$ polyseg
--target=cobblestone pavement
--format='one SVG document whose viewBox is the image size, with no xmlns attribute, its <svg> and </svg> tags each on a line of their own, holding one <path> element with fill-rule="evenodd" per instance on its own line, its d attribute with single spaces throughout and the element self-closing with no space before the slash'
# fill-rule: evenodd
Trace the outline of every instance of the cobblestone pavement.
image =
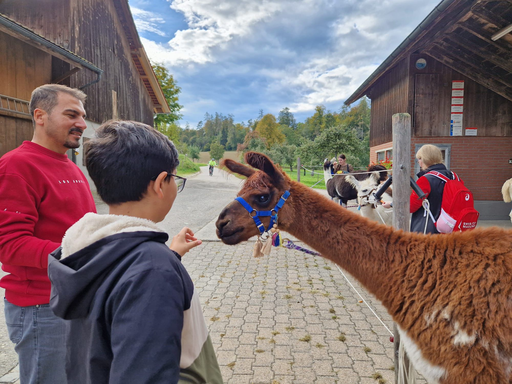
<svg viewBox="0 0 512 384">
<path fill-rule="evenodd" d="M 390 383 L 394 383 L 393 358 L 393 344 L 388 331 L 371 312 L 345 280 L 336 265 L 327 260 L 300 252 L 281 248 L 274 248 L 268 257 L 252 258 L 253 241 L 232 247 L 218 242 L 206 242 L 185 256 L 183 262 L 192 277 L 203 304 L 203 310 L 217 354 L 225 383 L 275 384 Z M 351 277 L 347 276 L 391 331 L 393 323 L 386 311 L 377 300 L 369 296 Z"/>
</svg>

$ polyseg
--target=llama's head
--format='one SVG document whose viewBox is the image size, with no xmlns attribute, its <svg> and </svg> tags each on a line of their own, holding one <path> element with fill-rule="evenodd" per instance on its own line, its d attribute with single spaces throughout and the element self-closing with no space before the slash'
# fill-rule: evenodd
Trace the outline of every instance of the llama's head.
<svg viewBox="0 0 512 384">
<path fill-rule="evenodd" d="M 354 176 L 350 175 L 350 174 L 345 177 L 346 181 L 354 187 L 357 191 L 357 196 L 358 204 L 362 206 L 368 205 L 372 200 L 372 195 L 379 189 L 380 185 L 380 176 L 379 172 L 372 172 L 369 177 L 361 181 L 357 180 Z"/>
<path fill-rule="evenodd" d="M 223 160 L 223 166 L 232 172 L 243 176 L 247 178 L 237 196 L 242 198 L 246 203 L 256 211 L 273 211 L 285 192 L 290 189 L 290 178 L 266 156 L 260 153 L 248 152 L 245 156 L 245 161 L 250 167 L 229 159 Z M 226 244 L 237 244 L 256 235 L 260 235 L 260 231 L 255 224 L 253 217 L 255 213 L 250 214 L 239 201 L 235 200 L 223 209 L 216 223 L 218 237 Z M 278 223 L 280 224 L 287 221 L 287 203 L 278 212 Z M 267 216 L 259 218 L 266 229 L 268 229 L 271 218 Z"/>
</svg>

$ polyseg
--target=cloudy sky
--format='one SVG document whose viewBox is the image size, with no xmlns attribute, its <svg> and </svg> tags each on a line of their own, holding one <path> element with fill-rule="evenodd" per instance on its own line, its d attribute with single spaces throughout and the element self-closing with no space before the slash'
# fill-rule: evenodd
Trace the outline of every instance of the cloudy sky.
<svg viewBox="0 0 512 384">
<path fill-rule="evenodd" d="M 180 102 L 183 106 L 181 126 L 196 127 L 206 113 L 233 114 L 235 122 L 245 122 L 258 117 L 260 110 L 277 116 L 284 107 L 289 107 L 299 122 L 313 114 L 315 106 L 324 105 L 328 110 L 339 111 L 343 103 L 436 6 L 440 0 L 130 0 L 130 7 L 143 44 L 151 61 L 165 64 L 181 88 Z"/>
</svg>

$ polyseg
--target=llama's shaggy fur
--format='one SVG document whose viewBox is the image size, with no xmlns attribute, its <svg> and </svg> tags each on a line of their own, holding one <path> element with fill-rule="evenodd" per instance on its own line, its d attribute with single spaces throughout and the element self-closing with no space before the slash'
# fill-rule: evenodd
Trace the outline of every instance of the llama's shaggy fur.
<svg viewBox="0 0 512 384">
<path fill-rule="evenodd" d="M 512 200 L 512 178 L 507 180 L 506 180 L 502 187 L 502 191 L 503 199 L 505 202 L 511 202 Z M 512 222 L 512 209 L 509 215 Z"/>
<path fill-rule="evenodd" d="M 246 163 L 262 171 L 226 159 L 224 164 L 231 171 L 247 177 L 249 182 L 244 185 L 238 194 L 257 210 L 272 209 L 287 189 L 291 194 L 279 212 L 278 227 L 298 238 L 349 272 L 380 300 L 398 325 L 406 346 L 406 350 L 414 365 L 430 383 L 453 384 L 457 383 L 495 384 L 512 382 L 512 231 L 499 228 L 483 228 L 446 235 L 436 235 L 405 232 L 373 222 L 343 208 L 301 184 L 291 180 L 264 155 L 250 152 L 245 155 Z M 226 244 L 236 244 L 260 234 L 252 219 L 238 201 L 233 201 L 222 211 L 216 224 L 218 237 Z M 267 226 L 270 219 L 262 218 L 263 223 Z"/>
<path fill-rule="evenodd" d="M 362 181 L 357 180 L 351 175 L 347 175 L 346 180 L 357 190 L 358 210 L 363 217 L 388 225 L 392 225 L 393 217 L 393 210 L 389 208 L 388 209 L 384 208 L 380 202 L 375 202 L 374 194 L 378 191 L 381 185 L 379 172 L 375 172 Z M 385 191 L 381 196 L 381 201 L 392 202 L 392 196 Z"/>
<path fill-rule="evenodd" d="M 340 204 L 346 206 L 348 201 L 357 198 L 357 191 L 351 184 L 346 181 L 346 174 L 338 174 L 333 176 L 331 173 L 331 161 L 325 159 L 323 168 L 324 170 L 324 178 L 328 194 L 333 200 L 338 199 Z M 387 177 L 387 171 L 385 167 L 381 165 L 371 165 L 368 169 L 368 171 L 380 171 L 380 177 L 383 182 Z M 358 180 L 363 180 L 368 177 L 368 173 L 364 173 L 353 172 L 351 175 Z"/>
</svg>

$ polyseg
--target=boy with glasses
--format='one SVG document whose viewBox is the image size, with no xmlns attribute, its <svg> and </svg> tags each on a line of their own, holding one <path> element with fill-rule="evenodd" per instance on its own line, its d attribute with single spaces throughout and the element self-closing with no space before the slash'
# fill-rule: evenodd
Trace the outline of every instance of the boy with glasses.
<svg viewBox="0 0 512 384">
<path fill-rule="evenodd" d="M 177 176 L 178 154 L 172 142 L 153 128 L 141 123 L 126 121 L 112 121 L 104 124 L 96 131 L 96 137 L 89 141 L 85 151 L 87 168 L 101 198 L 109 207 L 109 215 L 87 214 L 67 231 L 60 248 L 50 255 L 49 274 L 52 285 L 51 306 L 56 315 L 68 320 L 66 371 L 69 383 L 107 383 L 111 384 L 132 383 L 222 383 L 221 374 L 203 316 L 198 296 L 187 272 L 181 263 L 181 257 L 192 248 L 201 244 L 189 228 L 184 228 L 172 239 L 169 249 L 165 244 L 169 236 L 154 224 L 162 221 L 170 210 L 177 195 L 185 186 L 185 179 Z"/>
</svg>

